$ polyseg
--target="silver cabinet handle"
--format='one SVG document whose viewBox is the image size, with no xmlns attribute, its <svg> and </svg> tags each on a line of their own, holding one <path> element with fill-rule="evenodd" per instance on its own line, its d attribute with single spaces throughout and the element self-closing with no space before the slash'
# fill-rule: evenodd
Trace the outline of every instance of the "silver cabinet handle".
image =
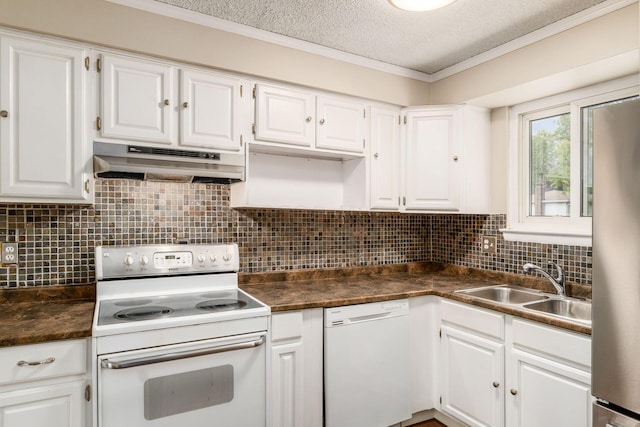
<svg viewBox="0 0 640 427">
<path fill-rule="evenodd" d="M 0 117 L 4 118 L 8 117 L 8 111 L 4 110 L 3 110 L 1 111 L 0 112 Z"/>
<path fill-rule="evenodd" d="M 56 361 L 55 357 L 49 357 L 49 358 L 38 361 L 30 362 L 22 360 L 21 360 L 17 362 L 17 366 L 23 367 L 28 366 L 37 366 L 46 364 L 50 364 Z"/>
<path fill-rule="evenodd" d="M 311 116 L 307 116 L 305 120 L 307 121 L 305 122 L 311 122 L 312 118 Z"/>
<path fill-rule="evenodd" d="M 325 119 L 324 118 L 320 120 L 319 123 L 321 125 L 323 125 L 325 123 Z"/>
<path fill-rule="evenodd" d="M 518 393 L 516 389 L 511 389 L 510 392 L 513 396 L 517 395 L 517 393 Z"/>
<path fill-rule="evenodd" d="M 492 384 L 494 388 L 498 388 L 500 385 L 500 383 L 495 381 Z"/>
<path fill-rule="evenodd" d="M 142 357 L 123 361 L 113 362 L 107 359 L 101 360 L 101 367 L 109 369 L 123 369 L 163 362 L 173 361 L 188 358 L 207 355 L 224 352 L 257 347 L 265 343 L 265 336 L 264 334 L 255 340 L 233 344 L 210 347 L 202 349 L 177 352 L 154 356 Z"/>
</svg>

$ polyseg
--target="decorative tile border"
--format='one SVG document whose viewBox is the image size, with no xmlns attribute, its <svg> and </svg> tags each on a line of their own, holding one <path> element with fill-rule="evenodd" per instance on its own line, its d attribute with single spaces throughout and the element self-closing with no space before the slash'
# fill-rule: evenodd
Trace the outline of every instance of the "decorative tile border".
<svg viewBox="0 0 640 427">
<path fill-rule="evenodd" d="M 85 284 L 94 282 L 94 250 L 96 245 L 164 244 L 185 241 L 193 243 L 220 243 L 237 242 L 240 248 L 242 272 L 258 272 L 393 264 L 420 261 L 435 261 L 496 271 L 518 272 L 526 260 L 544 265 L 548 259 L 559 260 L 568 273 L 568 281 L 591 284 L 591 248 L 556 245 L 542 245 L 504 241 L 498 230 L 505 225 L 505 215 L 402 214 L 398 213 L 252 209 L 231 209 L 229 203 L 229 186 L 213 184 L 187 184 L 106 179 L 96 179 L 94 206 L 0 204 L 0 239 L 19 242 L 20 267 L 0 268 L 0 287 Z M 498 254 L 486 254 L 481 252 L 481 238 L 484 234 L 498 237 Z"/>
</svg>

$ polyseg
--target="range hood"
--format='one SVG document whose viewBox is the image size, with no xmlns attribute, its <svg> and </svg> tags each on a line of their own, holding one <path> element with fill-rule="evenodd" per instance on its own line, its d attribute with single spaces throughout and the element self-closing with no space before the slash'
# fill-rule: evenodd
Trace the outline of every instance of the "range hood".
<svg viewBox="0 0 640 427">
<path fill-rule="evenodd" d="M 104 177 L 127 178 L 160 181 L 198 182 L 231 183 L 245 180 L 245 158 L 243 153 L 232 154 L 226 153 L 193 151 L 99 142 L 94 142 L 94 152 L 93 163 L 95 176 Z"/>
</svg>

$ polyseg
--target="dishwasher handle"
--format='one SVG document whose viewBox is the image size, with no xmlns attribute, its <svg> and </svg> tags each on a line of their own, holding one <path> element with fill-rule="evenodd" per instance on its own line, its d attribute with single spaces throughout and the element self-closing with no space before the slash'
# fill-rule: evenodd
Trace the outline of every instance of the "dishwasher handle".
<svg viewBox="0 0 640 427">
<path fill-rule="evenodd" d="M 124 369 L 146 365 L 177 360 L 219 353 L 237 350 L 255 348 L 265 343 L 265 334 L 261 334 L 259 338 L 255 340 L 231 344 L 214 346 L 193 350 L 189 350 L 158 355 L 136 358 L 120 361 L 111 361 L 108 359 L 103 359 L 100 367 L 108 369 Z"/>
</svg>

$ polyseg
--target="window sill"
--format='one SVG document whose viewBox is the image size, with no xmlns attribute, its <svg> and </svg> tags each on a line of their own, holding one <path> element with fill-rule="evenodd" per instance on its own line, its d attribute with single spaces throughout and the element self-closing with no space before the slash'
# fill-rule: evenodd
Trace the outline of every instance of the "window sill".
<svg viewBox="0 0 640 427">
<path fill-rule="evenodd" d="M 592 246 L 592 238 L 591 234 L 575 230 L 554 230 L 538 228 L 531 228 L 517 227 L 498 230 L 503 233 L 505 241 L 515 241 L 536 243 L 549 244 L 555 244 L 577 246 Z"/>
</svg>

